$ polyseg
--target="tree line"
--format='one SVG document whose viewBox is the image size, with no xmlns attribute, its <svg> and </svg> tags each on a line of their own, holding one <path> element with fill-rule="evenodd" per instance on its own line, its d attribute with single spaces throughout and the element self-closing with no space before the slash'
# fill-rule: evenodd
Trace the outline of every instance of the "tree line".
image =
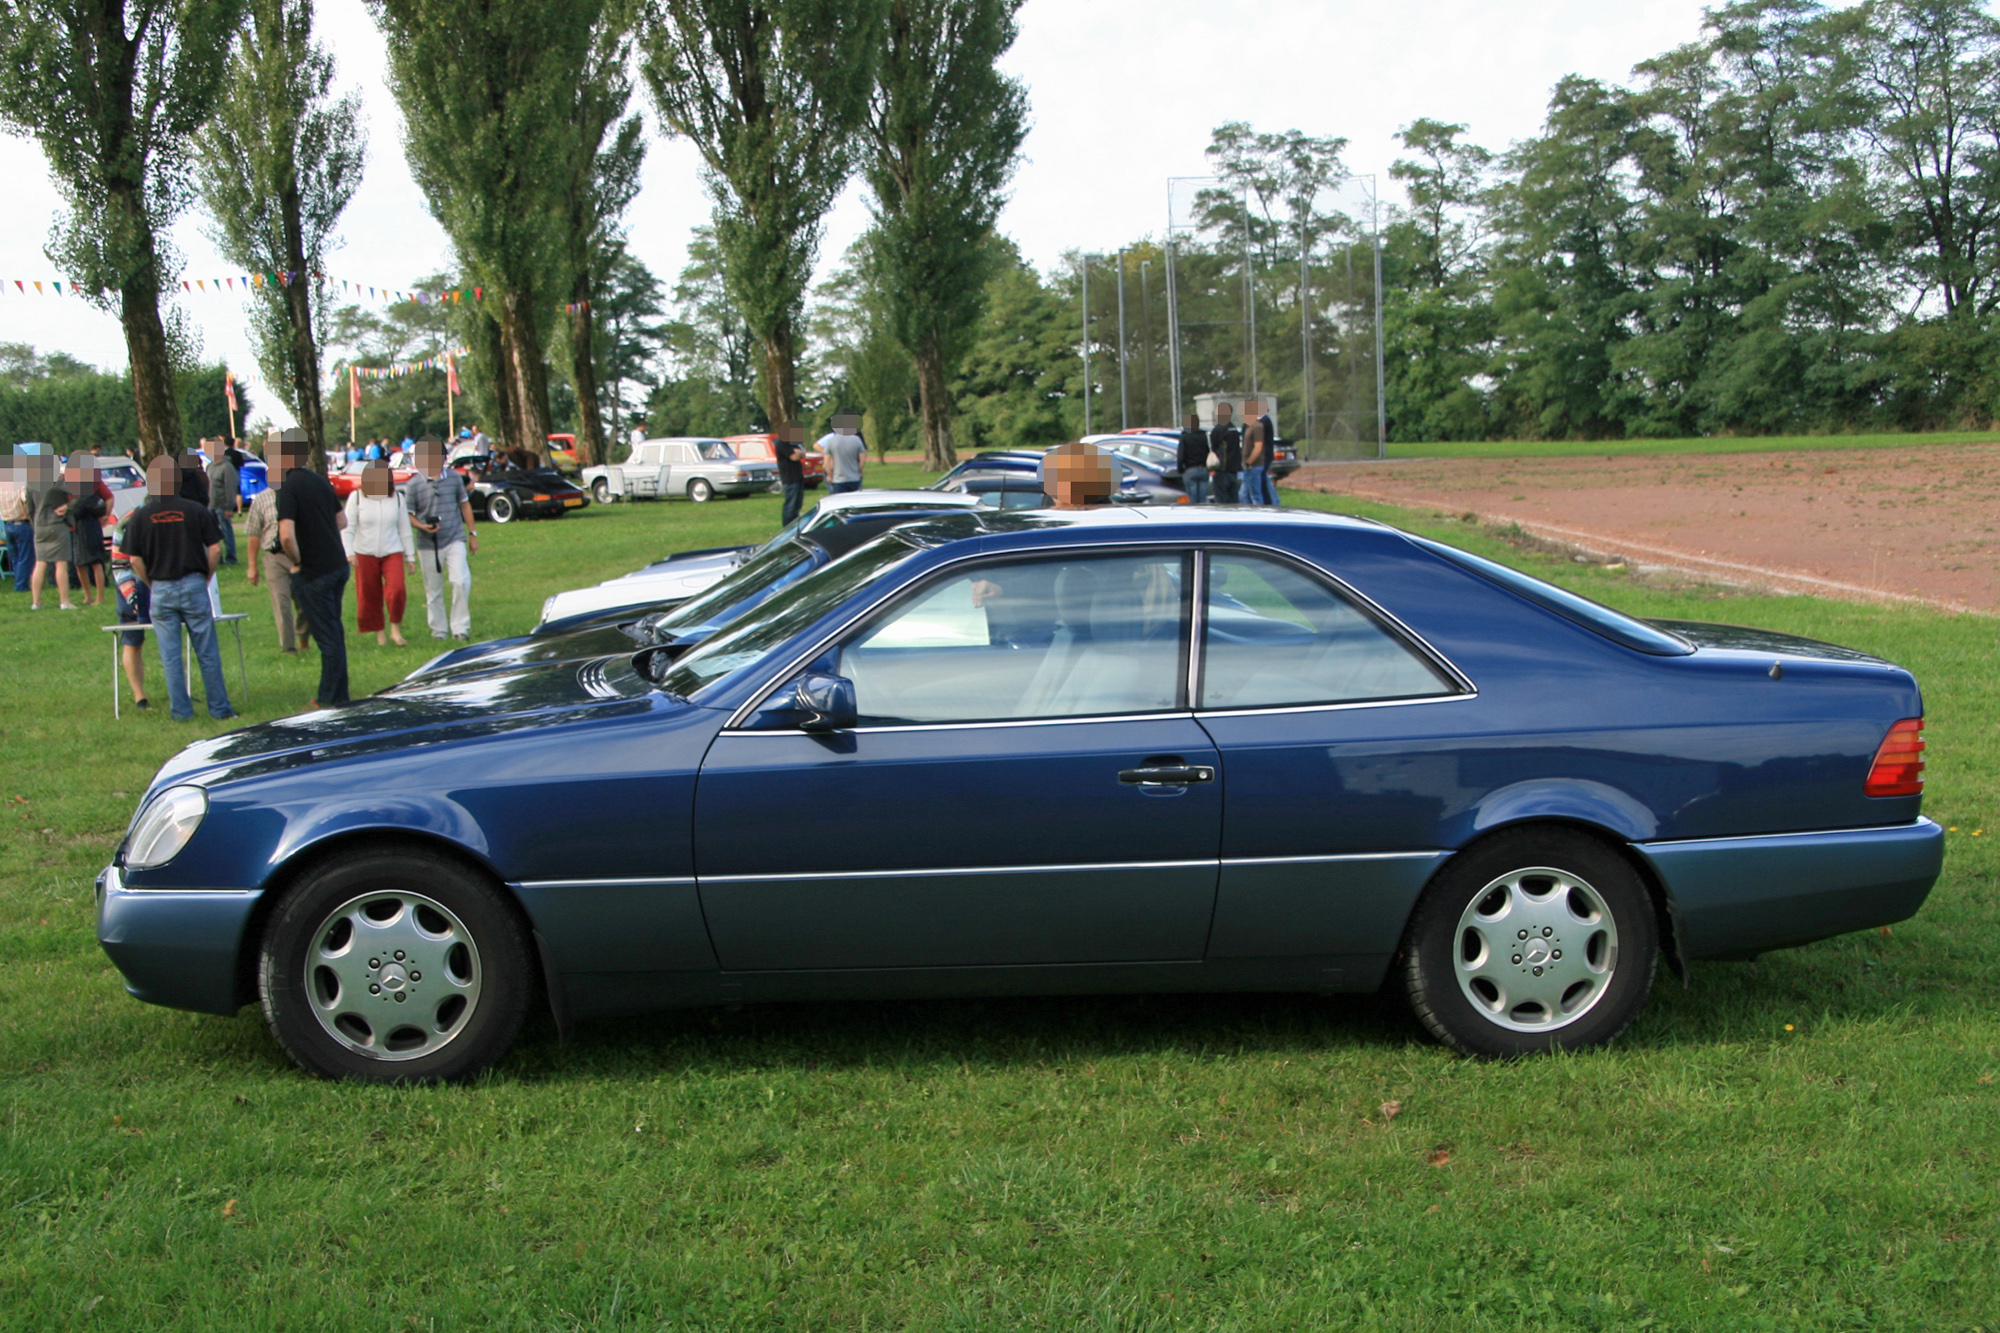
<svg viewBox="0 0 2000 1333">
<path fill-rule="evenodd" d="M 828 207 L 856 172 L 872 189 L 871 264 L 891 290 L 891 332 L 917 369 L 928 453 L 952 457 L 950 377 L 982 310 L 991 227 L 1026 128 L 1026 92 L 994 67 L 1015 37 L 1015 0 L 367 0 L 385 36 L 410 169 L 455 252 L 454 282 L 485 293 L 461 322 L 476 388 L 503 443 L 540 451 L 566 390 L 587 459 L 608 435 L 603 388 L 626 372 L 596 325 L 637 282 L 623 244 L 623 218 L 637 191 L 646 138 L 633 95 L 643 85 L 662 125 L 699 149 L 720 283 L 758 352 L 756 387 L 766 422 L 796 420 L 805 300 Z M 328 429 L 321 385 L 330 323 L 346 319 L 322 275 L 326 251 L 358 185 L 365 154 L 353 99 L 332 96 L 333 61 L 313 36 L 312 0 L 0 0 L 0 122 L 40 141 L 66 205 L 48 252 L 76 287 L 119 317 L 126 339 L 138 442 L 149 457 L 183 438 L 175 342 L 160 297 L 179 271 L 161 238 L 166 227 L 199 200 L 223 256 L 246 269 L 289 276 L 253 293 L 252 329 L 267 382 L 287 400 L 322 466 Z M 400 311 L 369 332 L 390 339 Z"/>
</svg>

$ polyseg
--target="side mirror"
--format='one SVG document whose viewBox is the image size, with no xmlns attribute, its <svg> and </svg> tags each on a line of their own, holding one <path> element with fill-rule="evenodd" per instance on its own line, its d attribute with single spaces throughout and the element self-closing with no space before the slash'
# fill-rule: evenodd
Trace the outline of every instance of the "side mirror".
<svg viewBox="0 0 2000 1333">
<path fill-rule="evenodd" d="M 819 733 L 850 729 L 857 725 L 858 717 L 854 686 L 851 680 L 844 677 L 821 673 L 810 673 L 799 681 L 793 692 L 793 706 L 802 716 L 799 726 L 804 732 Z"/>
</svg>

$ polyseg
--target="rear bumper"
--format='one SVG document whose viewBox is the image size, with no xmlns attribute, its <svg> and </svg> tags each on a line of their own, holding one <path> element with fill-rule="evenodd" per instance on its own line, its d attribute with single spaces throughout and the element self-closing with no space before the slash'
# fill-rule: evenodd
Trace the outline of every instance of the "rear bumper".
<svg viewBox="0 0 2000 1333">
<path fill-rule="evenodd" d="M 137 999 L 170 1007 L 229 1015 L 239 1010 L 238 964 L 245 928 L 262 891 L 126 890 L 118 866 L 107 867 L 96 880 L 99 943 L 124 977 L 127 991 Z"/>
<path fill-rule="evenodd" d="M 734 496 L 766 493 L 779 487 L 775 478 L 749 478 L 741 480 L 715 481 L 713 484 L 718 494 Z"/>
<path fill-rule="evenodd" d="M 1672 903 L 1682 954 L 1689 959 L 1724 957 L 1787 947 L 1905 920 L 1921 907 L 1942 868 L 1943 832 L 1933 821 L 1921 818 L 1911 824 L 1820 832 L 1633 844 L 1664 882 Z"/>
</svg>

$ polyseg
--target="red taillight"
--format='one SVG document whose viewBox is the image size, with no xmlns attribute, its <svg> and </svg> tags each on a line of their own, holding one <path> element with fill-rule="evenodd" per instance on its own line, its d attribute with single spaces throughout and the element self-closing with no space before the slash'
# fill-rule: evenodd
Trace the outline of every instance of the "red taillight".
<svg viewBox="0 0 2000 1333">
<path fill-rule="evenodd" d="M 1872 797 L 1887 797 L 1921 795 L 1923 788 L 1923 753 L 1926 747 L 1922 734 L 1923 722 L 1920 717 L 1900 720 L 1892 726 L 1876 753 L 1864 787 L 1865 795 Z"/>
</svg>

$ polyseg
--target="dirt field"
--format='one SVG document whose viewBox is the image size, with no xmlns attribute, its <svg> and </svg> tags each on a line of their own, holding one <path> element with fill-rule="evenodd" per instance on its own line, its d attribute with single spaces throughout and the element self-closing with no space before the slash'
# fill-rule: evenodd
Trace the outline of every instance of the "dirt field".
<svg viewBox="0 0 2000 1333">
<path fill-rule="evenodd" d="M 1802 452 L 1733 455 L 1421 460 L 1307 464 L 1286 485 L 1518 524 L 1533 533 L 1589 552 L 1739 585 L 1863 600 L 1917 601 L 1991 614 L 2000 612 L 2000 442 L 1846 453 Z"/>
</svg>

